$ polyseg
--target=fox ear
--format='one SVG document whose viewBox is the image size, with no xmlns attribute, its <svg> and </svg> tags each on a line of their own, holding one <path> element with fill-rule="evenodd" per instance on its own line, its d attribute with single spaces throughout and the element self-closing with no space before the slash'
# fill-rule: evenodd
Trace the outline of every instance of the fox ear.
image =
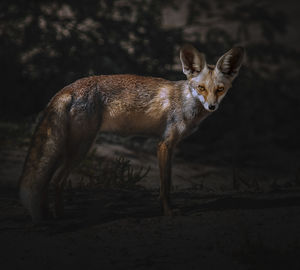
<svg viewBox="0 0 300 270">
<path fill-rule="evenodd" d="M 216 66 L 217 70 L 221 72 L 224 75 L 231 78 L 233 80 L 238 73 L 239 70 L 241 66 L 244 54 L 244 48 L 240 47 L 234 47 L 218 59 Z"/>
<path fill-rule="evenodd" d="M 189 78 L 197 76 L 203 69 L 206 65 L 205 55 L 201 53 L 195 48 L 191 45 L 185 45 L 181 48 L 180 53 L 180 59 L 182 64 L 183 72 L 187 77 L 189 80 Z"/>
</svg>

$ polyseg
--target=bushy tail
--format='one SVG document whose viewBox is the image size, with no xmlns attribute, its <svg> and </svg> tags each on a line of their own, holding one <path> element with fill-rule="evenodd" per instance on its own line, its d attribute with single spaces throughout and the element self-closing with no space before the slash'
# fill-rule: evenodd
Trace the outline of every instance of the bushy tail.
<svg viewBox="0 0 300 270">
<path fill-rule="evenodd" d="M 46 109 L 42 118 L 38 124 L 32 139 L 24 165 L 22 174 L 19 181 L 19 189 L 21 202 L 29 212 L 34 222 L 38 222 L 46 217 L 48 213 L 48 185 L 59 163 L 59 159 L 61 155 L 65 135 L 67 113 L 57 110 L 57 107 L 53 101 Z M 60 106 L 60 110 L 65 109 L 64 106 Z"/>
<path fill-rule="evenodd" d="M 51 148 L 51 138 L 47 138 L 47 134 L 43 131 L 41 125 L 36 128 L 37 129 L 33 137 L 32 142 L 27 155 L 24 165 L 22 174 L 20 178 L 19 185 L 20 198 L 23 205 L 29 212 L 33 220 L 34 221 L 38 221 L 44 218 L 47 213 L 47 186 L 55 169 L 55 152 Z"/>
</svg>

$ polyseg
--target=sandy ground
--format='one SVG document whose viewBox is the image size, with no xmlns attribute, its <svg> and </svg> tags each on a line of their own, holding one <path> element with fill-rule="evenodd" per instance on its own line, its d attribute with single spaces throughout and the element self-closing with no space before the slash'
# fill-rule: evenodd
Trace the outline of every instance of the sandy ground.
<svg viewBox="0 0 300 270">
<path fill-rule="evenodd" d="M 300 269 L 300 189 L 279 175 L 276 180 L 264 181 L 264 172 L 259 173 L 261 181 L 257 184 L 253 179 L 258 179 L 257 171 L 253 172 L 249 180 L 242 176 L 245 171 L 238 174 L 234 184 L 232 171 L 225 167 L 215 167 L 188 162 L 177 158 L 174 164 L 174 181 L 172 198 L 174 208 L 179 209 L 177 217 L 162 217 L 158 200 L 158 188 L 159 182 L 155 156 L 127 149 L 119 145 L 104 144 L 95 150 L 104 155 L 124 154 L 135 166 L 149 164 L 152 168 L 147 178 L 137 187 L 131 190 L 117 189 L 100 189 L 68 188 L 65 193 L 66 214 L 63 219 L 50 221 L 38 226 L 33 226 L 26 212 L 18 202 L 16 185 L 22 166 L 26 150 L 6 148 L 1 149 L 0 231 L 0 261 L 1 269 L 57 269 L 69 267 L 73 269 L 236 269 Z M 75 179 L 79 175 L 73 174 L 70 179 Z"/>
</svg>

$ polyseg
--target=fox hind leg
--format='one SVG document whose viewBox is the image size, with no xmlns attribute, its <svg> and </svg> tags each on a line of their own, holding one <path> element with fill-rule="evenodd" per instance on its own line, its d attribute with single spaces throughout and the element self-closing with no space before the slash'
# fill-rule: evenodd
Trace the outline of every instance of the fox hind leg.
<svg viewBox="0 0 300 270">
<path fill-rule="evenodd" d="M 64 189 L 65 183 L 69 175 L 70 170 L 68 166 L 64 164 L 57 170 L 57 172 L 52 181 L 54 185 L 55 198 L 54 199 L 54 217 L 57 218 L 62 217 L 64 213 L 63 191 Z"/>
<path fill-rule="evenodd" d="M 92 145 L 94 140 L 93 138 L 82 138 L 82 140 L 74 145 L 73 149 L 68 153 L 63 165 L 59 168 L 57 172 L 52 181 L 53 181 L 55 194 L 54 203 L 54 217 L 58 218 L 62 217 L 64 213 L 64 205 L 63 194 L 65 185 L 67 180 L 70 173 L 75 167 L 79 165 L 82 160 L 84 159 Z M 96 136 L 96 133 L 94 133 L 91 137 Z"/>
<path fill-rule="evenodd" d="M 80 121 L 76 121 L 76 119 L 71 119 L 70 129 L 67 135 L 67 142 L 66 151 L 63 163 L 57 172 L 53 179 L 53 181 L 55 188 L 54 217 L 59 217 L 63 216 L 64 209 L 63 192 L 69 174 L 75 167 L 79 165 L 81 161 L 85 158 L 93 143 L 96 137 L 99 127 L 100 120 L 98 119 L 91 121 L 86 120 L 88 128 L 88 130 L 82 129 Z"/>
</svg>

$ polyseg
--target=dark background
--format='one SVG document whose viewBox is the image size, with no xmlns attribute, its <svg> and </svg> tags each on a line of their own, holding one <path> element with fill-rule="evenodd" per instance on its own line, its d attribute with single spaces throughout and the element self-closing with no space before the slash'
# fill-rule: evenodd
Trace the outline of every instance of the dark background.
<svg viewBox="0 0 300 270">
<path fill-rule="evenodd" d="M 116 1 L 112 0 L 76 1 L 18 1 L 0 1 L 0 55 L 1 67 L 0 119 L 7 121 L 21 121 L 32 118 L 43 109 L 51 97 L 64 86 L 81 77 L 97 74 L 131 73 L 163 77 L 172 80 L 184 79 L 179 60 L 179 47 L 187 41 L 205 53 L 209 63 L 215 63 L 218 57 L 235 45 L 243 45 L 246 49 L 246 59 L 238 77 L 219 110 L 209 120 L 204 122 L 199 131 L 188 139 L 188 143 L 203 144 L 203 152 L 217 153 L 219 161 L 233 162 L 237 167 L 251 165 L 267 166 L 271 168 L 280 168 L 295 172 L 299 169 L 298 154 L 299 143 L 298 134 L 300 108 L 299 104 L 300 94 L 298 87 L 299 75 L 299 48 L 297 3 L 290 1 L 201 1 L 162 1 L 152 0 Z"/>
<path fill-rule="evenodd" d="M 94 266 L 98 269 L 183 269 L 267 269 L 299 269 L 300 236 L 299 232 L 300 216 L 300 146 L 299 133 L 300 99 L 299 82 L 300 8 L 296 0 L 278 1 L 192 0 L 188 1 L 172 0 L 141 0 L 41 1 L 0 1 L 0 255 L 0 265 L 5 269 L 21 269 L 28 268 L 57 269 L 58 264 L 78 269 Z M 66 216 L 62 219 L 56 219 L 40 226 L 33 226 L 26 210 L 20 204 L 16 188 L 28 147 L 35 120 L 54 94 L 66 85 L 82 77 L 97 74 L 132 73 L 175 80 L 184 79 L 179 58 L 180 46 L 188 42 L 206 54 L 208 63 L 214 64 L 221 55 L 235 45 L 243 45 L 246 50 L 246 58 L 238 76 L 218 110 L 202 123 L 198 131 L 186 139 L 178 146 L 173 164 L 173 181 L 172 202 L 183 214 L 173 217 L 162 217 L 158 201 L 159 176 L 155 155 L 156 142 L 143 138 L 125 139 L 110 135 L 101 138 L 103 155 L 114 153 L 124 145 L 123 152 L 147 167 L 147 160 L 155 165 L 144 180 L 154 189 L 143 189 L 134 182 L 129 186 L 113 186 L 93 188 L 67 186 L 65 193 Z M 94 156 L 85 160 L 72 177 L 78 176 L 86 167 L 90 182 L 103 181 L 103 177 L 94 177 L 104 167 L 96 168 L 100 157 Z"/>
</svg>

